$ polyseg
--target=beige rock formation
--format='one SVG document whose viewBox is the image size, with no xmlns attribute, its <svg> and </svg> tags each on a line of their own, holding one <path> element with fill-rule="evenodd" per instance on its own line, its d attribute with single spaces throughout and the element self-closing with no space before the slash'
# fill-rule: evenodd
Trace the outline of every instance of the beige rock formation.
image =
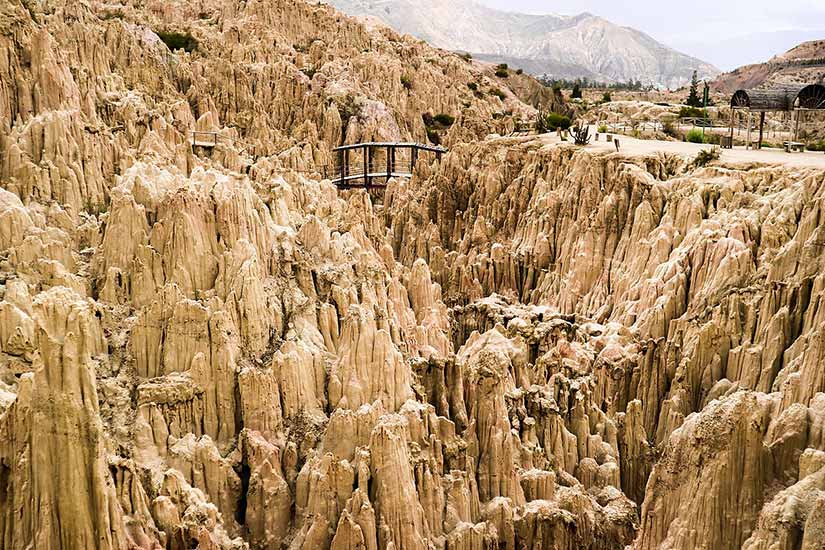
<svg viewBox="0 0 825 550">
<path fill-rule="evenodd" d="M 811 169 L 714 165 L 696 170 L 684 159 L 663 155 L 636 158 L 544 144 L 535 138 L 498 138 L 535 111 L 507 90 L 504 101 L 486 92 L 490 76 L 458 56 L 303 0 L 100 2 L 10 0 L 0 6 L 0 547 L 15 549 L 289 549 L 682 548 L 820 548 L 825 522 L 825 376 L 820 364 L 825 330 L 820 219 L 825 174 Z M 427 140 L 423 113 L 455 115 L 457 121 L 439 137 L 452 150 L 439 162 L 419 161 L 413 180 L 393 180 L 384 193 L 340 192 L 321 175 L 334 147 L 347 140 Z M 219 134 L 215 147 L 189 143 L 195 129 Z"/>
</svg>

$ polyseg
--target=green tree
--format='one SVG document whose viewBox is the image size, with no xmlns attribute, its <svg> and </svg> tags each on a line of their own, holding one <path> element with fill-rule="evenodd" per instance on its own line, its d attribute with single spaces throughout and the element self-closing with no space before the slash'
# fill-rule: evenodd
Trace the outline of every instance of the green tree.
<svg viewBox="0 0 825 550">
<path fill-rule="evenodd" d="M 574 84 L 570 97 L 572 98 L 570 99 L 581 99 L 582 95 L 581 88 L 578 82 Z"/>
<path fill-rule="evenodd" d="M 702 107 L 702 99 L 698 93 L 698 80 L 697 71 L 694 71 L 692 76 L 690 88 L 689 95 L 686 101 L 686 105 L 693 107 Z"/>
</svg>

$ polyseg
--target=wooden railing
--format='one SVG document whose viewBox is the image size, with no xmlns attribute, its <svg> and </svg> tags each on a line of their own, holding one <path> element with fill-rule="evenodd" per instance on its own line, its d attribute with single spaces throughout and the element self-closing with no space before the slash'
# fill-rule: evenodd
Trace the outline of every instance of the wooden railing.
<svg viewBox="0 0 825 550">
<path fill-rule="evenodd" d="M 324 176 L 342 189 L 363 188 L 367 189 L 384 188 L 390 179 L 400 177 L 411 178 L 418 160 L 422 154 L 432 153 L 438 161 L 447 150 L 441 147 L 414 143 L 391 143 L 364 143 L 348 145 L 333 149 L 337 159 L 334 164 L 324 167 Z"/>
</svg>

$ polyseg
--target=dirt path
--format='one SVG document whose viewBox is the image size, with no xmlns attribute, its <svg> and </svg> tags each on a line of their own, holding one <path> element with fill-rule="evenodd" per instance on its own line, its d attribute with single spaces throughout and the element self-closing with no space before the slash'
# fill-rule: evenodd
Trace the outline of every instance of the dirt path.
<svg viewBox="0 0 825 550">
<path fill-rule="evenodd" d="M 731 150 L 723 149 L 721 159 L 725 163 L 760 163 L 793 166 L 818 167 L 825 169 L 825 153 L 821 152 L 787 153 L 782 150 L 775 149 L 747 150 L 742 147 L 737 147 Z M 671 153 L 693 158 L 702 150 L 713 146 L 685 142 L 636 139 L 628 136 L 618 135 L 620 143 L 620 152 L 630 154 L 649 154 L 659 152 Z M 614 143 L 606 143 L 604 135 L 599 135 L 600 141 L 592 141 L 587 149 L 610 151 L 615 151 Z M 541 136 L 542 140 L 548 143 L 560 143 L 559 138 L 554 133 Z M 596 131 L 591 127 L 591 135 Z"/>
</svg>

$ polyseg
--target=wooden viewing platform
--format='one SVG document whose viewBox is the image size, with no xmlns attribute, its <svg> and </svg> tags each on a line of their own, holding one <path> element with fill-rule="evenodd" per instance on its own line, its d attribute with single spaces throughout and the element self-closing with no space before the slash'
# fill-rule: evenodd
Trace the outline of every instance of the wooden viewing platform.
<svg viewBox="0 0 825 550">
<path fill-rule="evenodd" d="M 433 153 L 438 161 L 448 150 L 442 147 L 415 143 L 397 142 L 371 142 L 340 146 L 332 150 L 337 154 L 336 164 L 325 167 L 324 176 L 329 179 L 340 189 L 364 188 L 362 189 L 385 188 L 390 178 L 401 177 L 411 178 L 419 156 L 424 153 Z"/>
</svg>

